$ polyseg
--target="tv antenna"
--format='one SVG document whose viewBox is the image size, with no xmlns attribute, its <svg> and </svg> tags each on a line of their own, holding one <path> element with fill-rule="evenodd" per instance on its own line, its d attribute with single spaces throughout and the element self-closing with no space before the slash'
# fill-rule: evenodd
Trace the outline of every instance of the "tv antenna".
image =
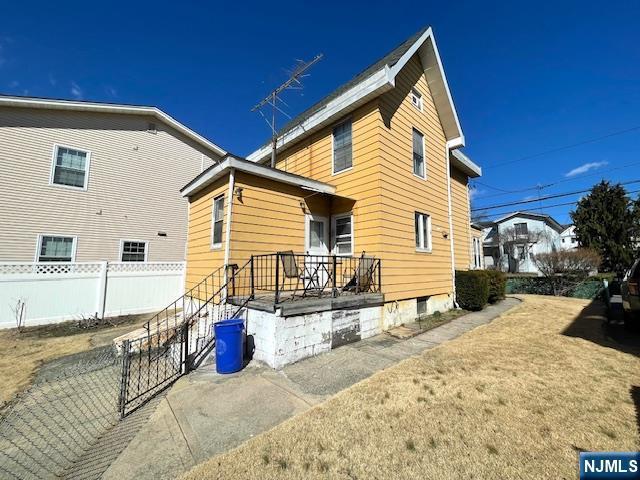
<svg viewBox="0 0 640 480">
<path fill-rule="evenodd" d="M 289 118 L 291 118 L 288 114 L 279 107 L 278 102 L 282 102 L 286 107 L 286 103 L 278 96 L 283 92 L 287 90 L 299 90 L 303 88 L 301 80 L 309 75 L 304 73 L 312 66 L 323 58 L 323 54 L 318 54 L 312 60 L 305 62 L 301 60 L 297 60 L 297 64 L 290 73 L 289 78 L 253 107 L 250 111 L 258 111 L 265 120 L 271 129 L 272 133 L 271 167 L 275 169 L 276 163 L 277 131 L 276 126 L 276 112 L 279 112 Z M 264 114 L 263 109 L 267 106 L 271 106 L 271 117 L 270 119 Z"/>
</svg>

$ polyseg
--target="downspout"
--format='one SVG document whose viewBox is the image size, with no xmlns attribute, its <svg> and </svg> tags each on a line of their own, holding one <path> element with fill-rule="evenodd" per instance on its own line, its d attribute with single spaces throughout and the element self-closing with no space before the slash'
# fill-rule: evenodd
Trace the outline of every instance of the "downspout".
<svg viewBox="0 0 640 480">
<path fill-rule="evenodd" d="M 228 268 L 230 257 L 230 248 L 231 226 L 232 216 L 233 198 L 233 194 L 235 186 L 235 169 L 231 167 L 229 175 L 229 184 L 227 197 L 228 199 L 228 204 L 225 234 L 225 240 L 224 263 L 225 270 L 224 274 L 225 284 L 229 281 L 228 274 Z M 226 300 L 226 289 L 225 287 L 224 296 Z"/>
<path fill-rule="evenodd" d="M 446 167 L 447 183 L 448 205 L 449 236 L 450 246 L 451 267 L 452 281 L 452 292 L 454 309 L 459 307 L 456 300 L 455 270 L 455 263 L 454 240 L 453 232 L 452 213 L 451 179 L 450 164 L 449 152 L 450 150 L 450 142 L 448 141 L 445 146 L 445 155 Z"/>
</svg>

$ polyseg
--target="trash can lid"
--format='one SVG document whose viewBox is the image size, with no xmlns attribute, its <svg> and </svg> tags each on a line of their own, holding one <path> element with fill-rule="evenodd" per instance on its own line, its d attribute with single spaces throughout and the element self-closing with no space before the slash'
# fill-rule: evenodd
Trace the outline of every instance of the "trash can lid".
<svg viewBox="0 0 640 480">
<path fill-rule="evenodd" d="M 244 320 L 241 318 L 233 318 L 231 319 L 223 320 L 219 322 L 214 323 L 215 328 L 216 327 L 228 327 L 240 325 L 244 325 Z"/>
</svg>

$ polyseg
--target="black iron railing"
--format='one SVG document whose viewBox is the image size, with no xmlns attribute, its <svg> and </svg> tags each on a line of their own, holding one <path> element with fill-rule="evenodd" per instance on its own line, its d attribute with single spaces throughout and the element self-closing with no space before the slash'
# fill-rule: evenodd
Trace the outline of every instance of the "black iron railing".
<svg viewBox="0 0 640 480">
<path fill-rule="evenodd" d="M 254 298 L 273 295 L 275 303 L 300 298 L 329 296 L 334 297 L 346 294 L 379 293 L 381 284 L 381 263 L 379 259 L 364 254 L 358 257 L 329 255 L 296 254 L 292 252 L 280 252 L 272 254 L 256 255 L 251 256 L 249 279 L 243 283 L 243 293 Z"/>
</svg>

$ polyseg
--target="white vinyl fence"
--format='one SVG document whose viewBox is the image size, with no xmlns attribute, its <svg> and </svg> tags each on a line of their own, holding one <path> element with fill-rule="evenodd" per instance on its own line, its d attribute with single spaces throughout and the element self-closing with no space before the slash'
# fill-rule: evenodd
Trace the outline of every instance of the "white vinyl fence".
<svg viewBox="0 0 640 480">
<path fill-rule="evenodd" d="M 162 309 L 184 293 L 185 262 L 100 262 L 56 263 L 0 263 L 0 328 L 16 328 L 19 315 L 24 319 L 23 325 L 28 326 L 87 318 L 95 316 L 100 318 L 131 314 L 147 313 Z"/>
</svg>

